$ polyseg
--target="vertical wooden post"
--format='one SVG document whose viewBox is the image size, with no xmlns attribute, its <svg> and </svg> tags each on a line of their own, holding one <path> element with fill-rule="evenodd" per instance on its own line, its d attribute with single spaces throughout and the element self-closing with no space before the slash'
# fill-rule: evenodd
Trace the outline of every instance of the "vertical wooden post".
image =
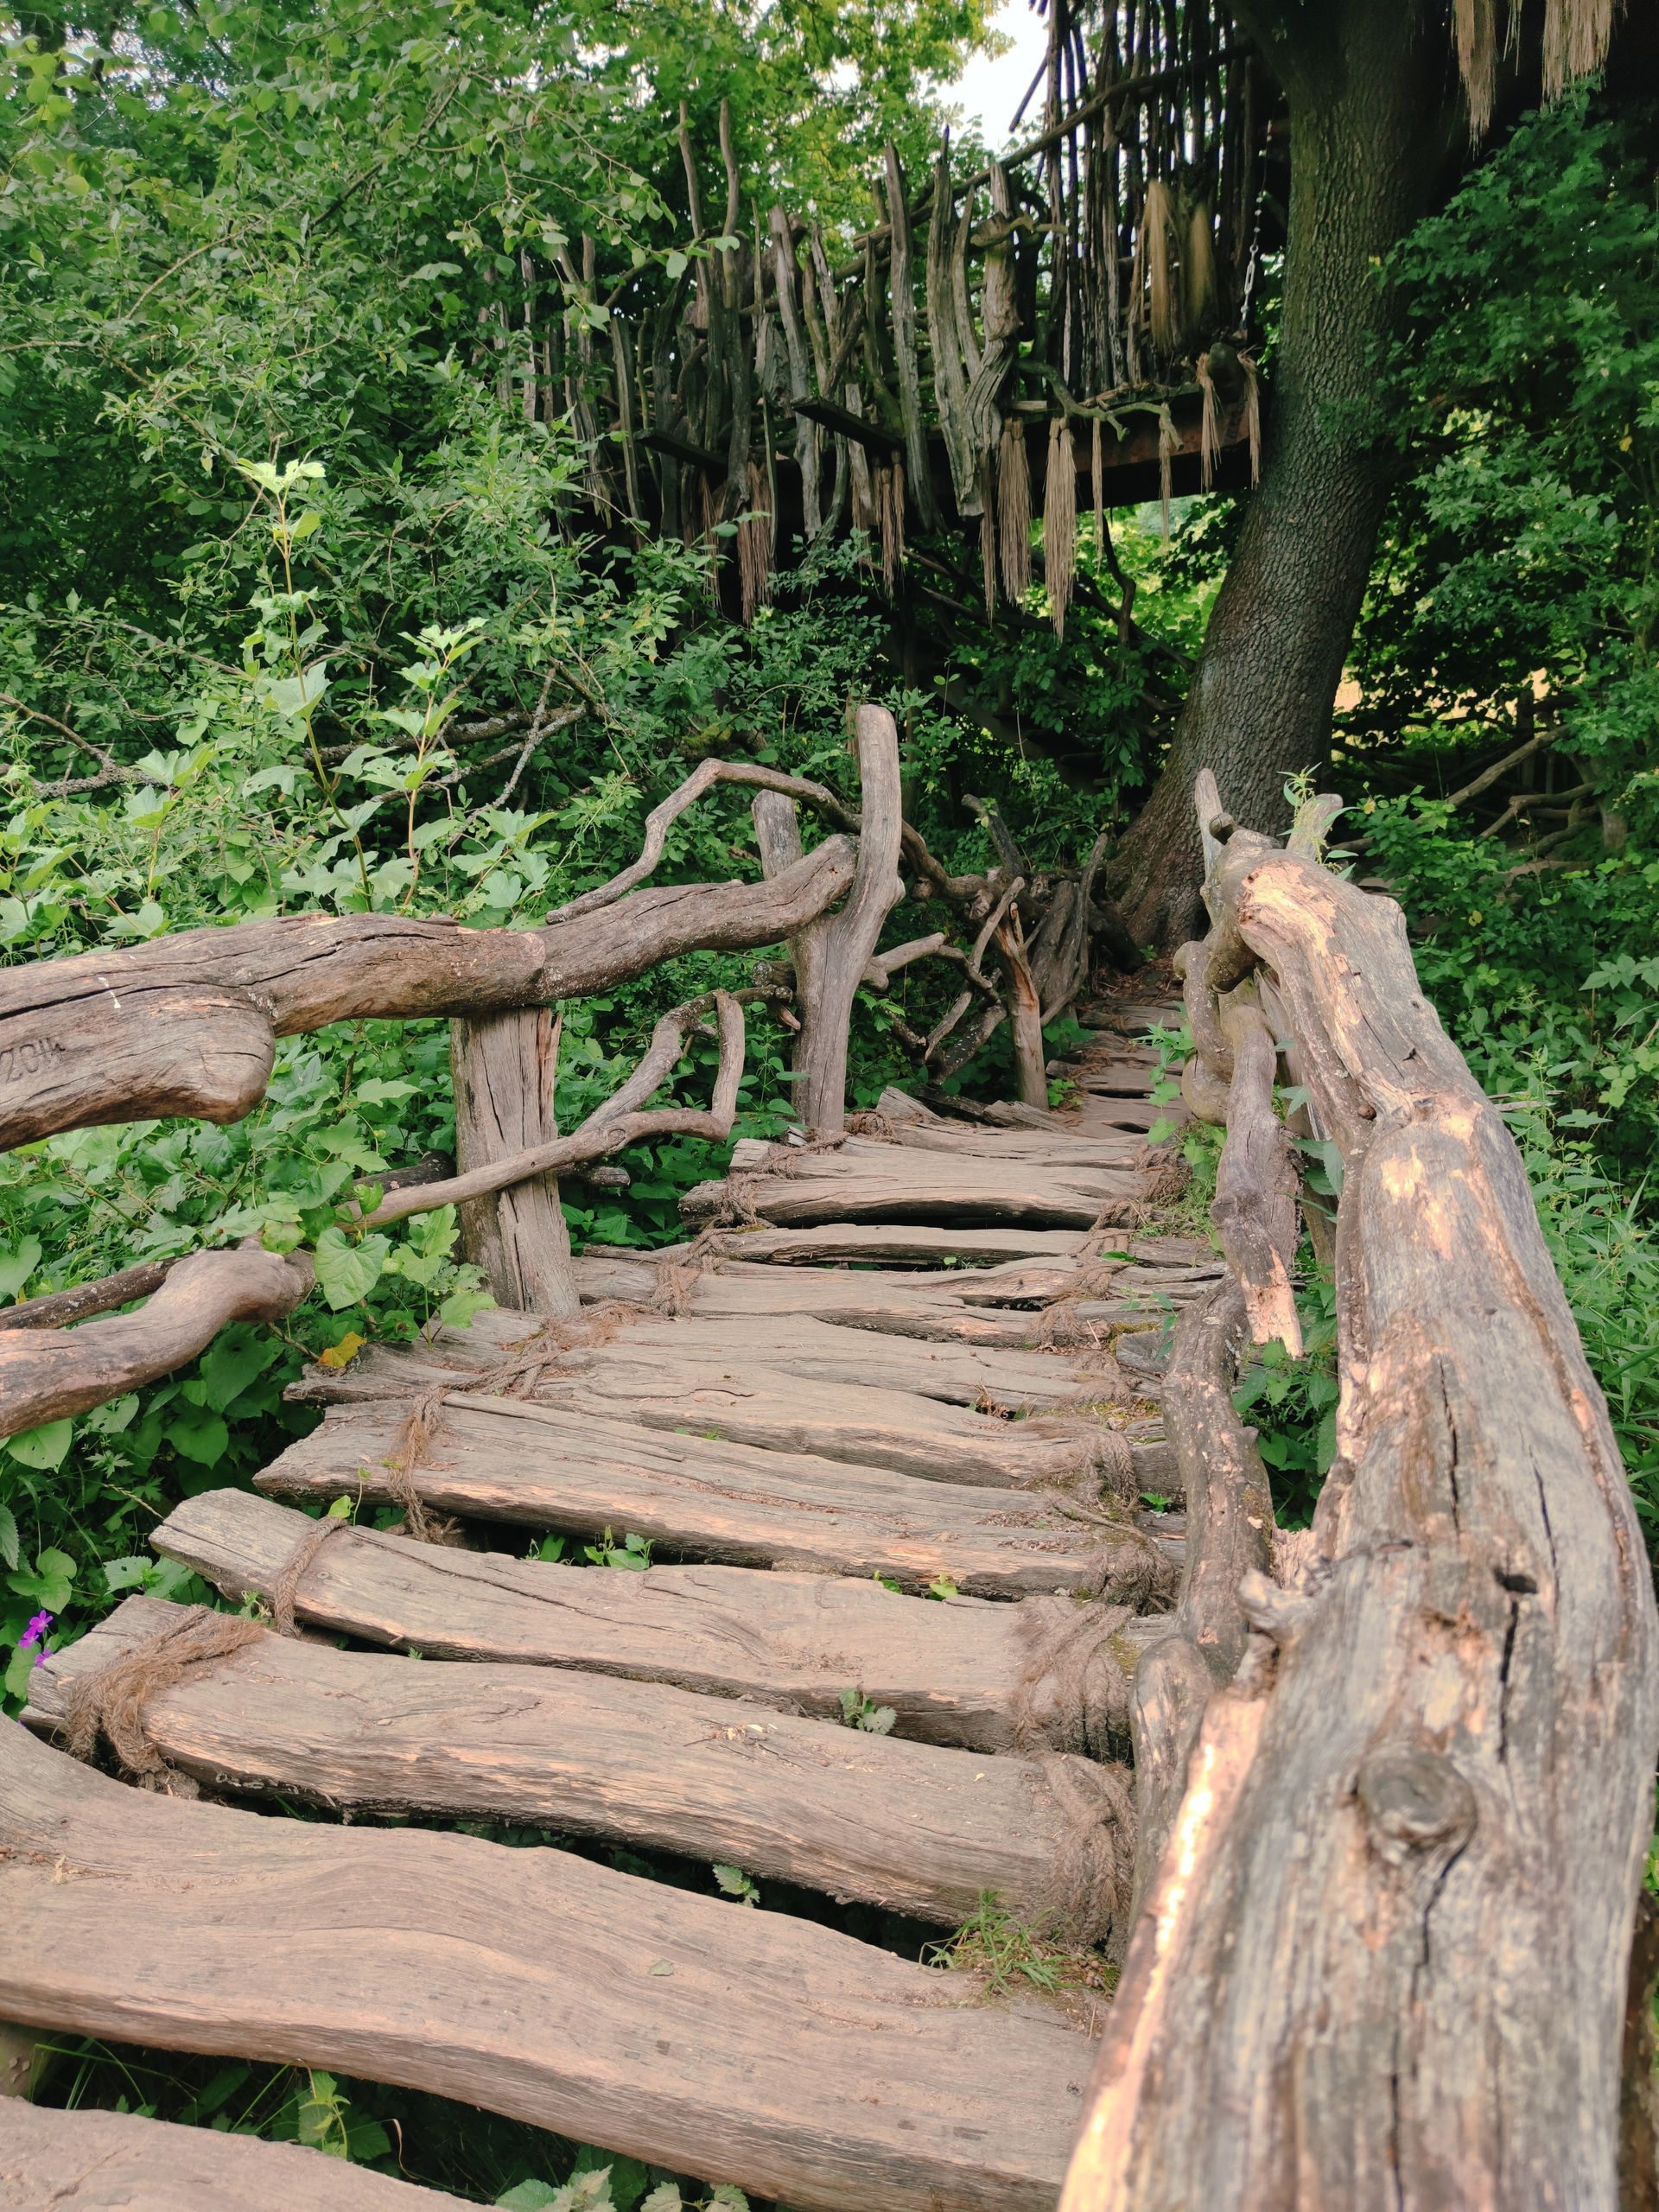
<svg viewBox="0 0 1659 2212">
<path fill-rule="evenodd" d="M 558 1134 L 553 1100 L 559 1026 L 550 1008 L 499 1014 L 453 1023 L 451 1055 L 456 1109 L 457 1169 L 461 1173 L 549 1141 Z M 505 1307 L 570 1319 L 580 1313 L 580 1301 L 557 1179 L 543 1174 L 461 1207 L 461 1241 L 467 1257 L 480 1268 L 497 1302 Z"/>
<path fill-rule="evenodd" d="M 888 913 L 903 893 L 898 871 L 903 821 L 897 728 L 886 709 L 864 705 L 856 718 L 862 809 L 856 872 L 847 901 L 838 914 L 819 916 L 790 939 L 801 1027 L 794 1058 L 794 1103 L 803 1126 L 811 1137 L 838 1134 L 844 1126 L 849 1033 L 853 1001 Z M 793 802 L 782 795 L 762 792 L 751 804 L 765 874 L 772 877 L 802 855 Z"/>
</svg>

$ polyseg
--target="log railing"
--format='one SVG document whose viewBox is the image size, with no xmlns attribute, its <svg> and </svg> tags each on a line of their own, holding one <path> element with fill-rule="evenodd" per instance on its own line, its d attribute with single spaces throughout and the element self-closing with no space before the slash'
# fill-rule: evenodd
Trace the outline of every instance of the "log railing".
<svg viewBox="0 0 1659 2212">
<path fill-rule="evenodd" d="M 1546 1249 L 1516 1146 L 1418 988 L 1400 909 L 1322 868 L 1317 838 L 1337 802 L 1319 802 L 1285 848 L 1231 825 L 1207 776 L 1198 791 L 1211 930 L 1183 959 L 1198 1073 L 1187 1099 L 1227 1128 L 1217 1211 L 1233 1280 L 1179 1330 L 1165 1403 L 1188 1484 L 1189 1554 L 1171 1636 L 1141 1661 L 1134 1721 L 1141 1832 L 1138 1912 L 1062 2212 L 1318 2206 L 1612 2207 L 1618 2201 L 1621 2041 L 1633 1919 L 1652 1821 L 1659 1689 L 1652 1575 L 1607 1414 Z M 1260 1459 L 1230 1399 L 1242 1346 L 1295 1333 L 1287 1285 L 1293 1199 L 1270 1092 L 1274 1039 L 1344 1167 L 1335 1246 L 1341 1391 L 1336 1453 L 1306 1540 L 1274 1537 Z"/>
<path fill-rule="evenodd" d="M 950 1073 L 1012 1013 L 1021 1096 L 1046 1103 L 1040 1029 L 1083 988 L 1095 939 L 1122 926 L 1094 901 L 1095 853 L 1083 870 L 1032 870 L 995 813 L 987 816 L 1000 856 L 985 874 L 952 875 L 902 817 L 898 734 L 890 714 L 864 706 L 855 731 L 862 803 L 855 810 L 823 785 L 749 764 L 706 760 L 648 817 L 641 854 L 626 869 L 527 930 L 465 930 L 451 921 L 392 914 L 295 916 L 162 937 L 141 946 L 41 961 L 0 974 L 0 1150 L 85 1126 L 184 1114 L 223 1122 L 243 1118 L 264 1096 L 278 1038 L 367 1018 L 451 1018 L 457 1122 L 455 1173 L 439 1161 L 385 1179 L 372 1205 L 346 1209 L 353 1232 L 369 1232 L 448 1203 L 460 1207 L 463 1247 L 503 1306 L 571 1319 L 580 1309 L 557 1179 L 589 1173 L 625 1146 L 676 1134 L 723 1140 L 731 1131 L 745 1060 L 745 1004 L 796 1005 L 795 1107 L 808 1135 L 833 1136 L 844 1126 L 849 1029 L 855 995 L 925 957 L 956 963 L 966 984 L 954 1007 L 925 1039 L 899 1027 L 926 1071 Z M 86 1410 L 192 1359 L 232 1319 L 279 1320 L 308 1293 L 313 1275 L 304 1253 L 278 1256 L 252 1243 L 129 1268 L 0 1314 L 0 1437 Z M 552 1115 L 560 1002 L 634 979 L 656 963 L 696 949 L 736 950 L 785 943 L 791 962 L 759 971 L 756 988 L 706 995 L 663 1016 L 635 1072 L 576 1129 L 561 1135 Z M 651 886 L 672 822 L 717 784 L 753 789 L 762 880 Z M 719 1061 L 709 1108 L 651 1106 L 697 1028 L 718 1037 Z M 874 949 L 891 910 L 907 893 L 947 925 L 879 956 Z M 830 833 L 804 853 L 797 807 L 816 812 Z M 1000 969 L 982 964 L 993 935 L 1001 951 Z"/>
</svg>

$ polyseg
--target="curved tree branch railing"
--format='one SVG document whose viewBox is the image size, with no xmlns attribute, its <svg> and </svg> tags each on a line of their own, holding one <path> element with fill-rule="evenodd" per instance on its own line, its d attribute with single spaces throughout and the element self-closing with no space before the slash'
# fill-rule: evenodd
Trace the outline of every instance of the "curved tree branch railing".
<svg viewBox="0 0 1659 2212">
<path fill-rule="evenodd" d="M 1173 1637 L 1141 1660 L 1135 1725 L 1143 1839 L 1140 1908 L 1062 2212 L 1331 2205 L 1612 2206 L 1618 2200 L 1621 2034 L 1634 1914 L 1650 1828 L 1659 1698 L 1653 1579 L 1611 1427 L 1544 1243 L 1516 1146 L 1417 987 L 1400 908 L 1325 871 L 1306 823 L 1285 849 L 1230 824 L 1200 778 L 1211 932 L 1185 953 L 1186 988 L 1211 1093 L 1226 1085 L 1239 1175 L 1228 1243 L 1236 1283 L 1182 1325 L 1168 1408 L 1197 1509 Z M 1337 1452 L 1306 1545 L 1278 1543 L 1281 1581 L 1268 1579 L 1259 1464 L 1230 1399 L 1238 1342 L 1273 1332 L 1282 1313 L 1287 1200 L 1277 1152 L 1260 1149 L 1260 1033 L 1215 1002 L 1249 976 L 1344 1173 L 1336 1237 L 1341 1381 Z"/>
</svg>

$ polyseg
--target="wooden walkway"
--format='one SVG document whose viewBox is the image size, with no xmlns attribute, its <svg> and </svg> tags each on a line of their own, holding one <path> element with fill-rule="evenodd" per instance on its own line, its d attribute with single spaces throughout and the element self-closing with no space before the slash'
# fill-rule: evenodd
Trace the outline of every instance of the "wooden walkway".
<svg viewBox="0 0 1659 2212">
<path fill-rule="evenodd" d="M 1168 1318 L 1217 1280 L 1210 1248 L 1148 1226 L 1151 1056 L 1133 1039 L 1164 1007 L 1100 1014 L 1071 1109 L 964 1122 L 896 1099 L 833 1147 L 739 1147 L 730 1177 L 686 1201 L 692 1240 L 672 1254 L 595 1253 L 578 1262 L 586 1315 L 569 1325 L 496 1310 L 407 1352 L 377 1349 L 297 1387 L 325 1415 L 245 1491 L 214 1491 L 178 1507 L 155 1541 L 232 1598 L 263 1597 L 264 1626 L 137 1598 L 35 1672 L 25 1731 L 0 1732 L 1 2018 L 181 2050 L 307 2063 L 437 2092 L 810 2212 L 1052 2212 L 1083 2115 L 1097 2028 L 1091 1998 L 988 1997 L 971 1973 L 933 1969 L 791 1912 L 746 1910 L 688 1866 L 687 1889 L 618 1872 L 567 1850 L 512 1851 L 450 1827 L 494 1820 L 670 1853 L 953 1928 L 986 1893 L 1064 1942 L 1122 1944 L 1133 1866 L 1128 1686 L 1179 1573 L 1182 1524 L 1141 1499 L 1177 1487 L 1158 1403 Z M 300 2155 L 124 2121 L 0 2110 L 0 2207 L 29 2204 L 31 2172 L 88 2206 L 165 2171 L 159 2203 L 372 2205 L 447 2201 L 334 2168 L 296 2183 Z M 576 1551 L 611 1533 L 650 1541 L 643 1571 L 607 1572 L 536 1556 L 549 1535 Z M 100 1727 L 103 1772 L 50 1746 Z M 391 1502 L 427 1540 L 365 1525 Z M 887 1733 L 847 1725 L 847 1707 L 893 1714 Z M 261 1817 L 300 1802 L 336 1819 Z M 345 1498 L 355 1520 L 306 1517 Z"/>
</svg>

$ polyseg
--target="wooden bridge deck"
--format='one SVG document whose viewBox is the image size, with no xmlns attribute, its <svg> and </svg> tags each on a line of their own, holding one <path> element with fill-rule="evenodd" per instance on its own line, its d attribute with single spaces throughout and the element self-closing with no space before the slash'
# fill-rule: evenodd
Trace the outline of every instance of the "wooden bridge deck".
<svg viewBox="0 0 1659 2212">
<path fill-rule="evenodd" d="M 0 1732 L 1 2016 L 40 2027 L 302 2063 L 433 2090 L 809 2212 L 1051 2212 L 1084 2107 L 1097 1999 L 988 1998 L 971 1973 L 938 1971 L 789 1911 L 744 1910 L 688 1867 L 686 1888 L 637 1878 L 556 1847 L 529 1852 L 376 1815 L 518 1823 L 662 1852 L 952 1926 L 992 1891 L 1010 1912 L 1082 1943 L 1119 1936 L 1128 1899 L 1128 1683 L 1172 1593 L 1181 1524 L 1144 1510 L 1139 1493 L 1175 1488 L 1158 1401 L 1166 1319 L 1215 1278 L 1209 1247 L 1142 1229 L 1150 1058 L 1131 1040 L 1153 1007 L 1126 1009 L 1085 1051 L 1071 1110 L 977 1126 L 902 1109 L 833 1149 L 741 1147 L 729 1179 L 687 1202 L 697 1242 L 666 1256 L 599 1252 L 578 1263 L 588 1320 L 536 1339 L 546 1363 L 524 1372 L 533 1317 L 496 1312 L 407 1351 L 377 1349 L 298 1386 L 325 1417 L 245 1491 L 214 1491 L 178 1507 L 155 1541 L 234 1599 L 257 1592 L 289 1617 L 217 1656 L 183 1661 L 199 1614 L 139 1598 L 35 1672 L 25 1731 Z M 330 2167 L 310 2182 L 270 2177 L 304 2155 L 222 2143 L 156 2148 L 176 2131 L 0 2108 L 0 2207 L 29 2203 L 28 2176 L 49 2171 L 68 2204 L 446 2202 Z M 111 1728 L 124 1687 L 164 1788 L 140 1792 L 53 1749 L 91 1685 Z M 607 1530 L 650 1538 L 652 1565 L 608 1573 L 524 1555 L 525 1530 L 590 1542 Z M 409 1501 L 456 1522 L 451 1543 L 307 1518 L 300 1506 Z M 893 1713 L 888 1734 L 843 1726 L 845 1692 Z M 278 1799 L 322 1818 L 262 1818 Z"/>
</svg>

